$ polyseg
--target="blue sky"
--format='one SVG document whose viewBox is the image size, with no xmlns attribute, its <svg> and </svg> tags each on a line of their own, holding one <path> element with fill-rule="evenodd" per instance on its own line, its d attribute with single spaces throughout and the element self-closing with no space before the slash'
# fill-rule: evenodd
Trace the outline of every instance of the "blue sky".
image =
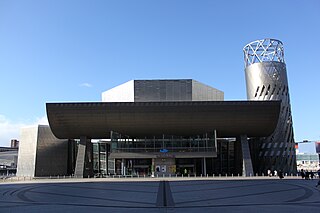
<svg viewBox="0 0 320 213">
<path fill-rule="evenodd" d="M 243 55 L 242 48 L 251 41 L 264 38 L 275 38 L 281 40 L 284 44 L 296 141 L 308 140 L 320 140 L 319 111 L 320 102 L 319 87 L 320 72 L 319 68 L 320 52 L 320 1 L 316 0 L 260 1 L 233 1 L 165 0 L 161 1 L 139 0 L 118 1 L 44 0 L 0 0 L 0 145 L 8 145 L 10 138 L 19 138 L 19 130 L 21 126 L 45 122 L 45 103 L 59 101 L 101 101 L 101 92 L 132 79 L 191 78 L 225 91 L 225 100 L 246 100 L 246 94 Z"/>
</svg>

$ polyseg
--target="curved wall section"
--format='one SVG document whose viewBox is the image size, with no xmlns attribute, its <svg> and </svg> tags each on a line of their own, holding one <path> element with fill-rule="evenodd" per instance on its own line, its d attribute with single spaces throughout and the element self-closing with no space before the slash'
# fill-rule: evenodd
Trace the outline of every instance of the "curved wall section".
<svg viewBox="0 0 320 213">
<path fill-rule="evenodd" d="M 264 39 L 262 40 L 254 41 L 244 47 L 246 85 L 247 91 L 247 96 L 248 100 L 281 100 L 281 108 L 277 126 L 273 134 L 266 138 L 262 139 L 255 151 L 255 161 L 258 161 L 256 168 L 257 172 L 265 172 L 269 169 L 278 171 L 281 170 L 285 172 L 292 173 L 296 173 L 296 161 L 295 154 L 293 128 L 288 84 L 286 68 L 284 61 L 284 51 L 281 41 L 273 39 Z"/>
</svg>

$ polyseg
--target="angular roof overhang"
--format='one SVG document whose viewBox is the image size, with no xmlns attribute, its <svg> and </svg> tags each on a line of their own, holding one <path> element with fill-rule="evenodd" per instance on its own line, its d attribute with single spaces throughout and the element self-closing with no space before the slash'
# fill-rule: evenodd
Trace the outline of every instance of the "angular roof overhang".
<svg viewBox="0 0 320 213">
<path fill-rule="evenodd" d="M 264 137 L 270 135 L 276 127 L 278 120 L 280 109 L 280 101 L 189 101 L 185 102 L 116 102 L 112 103 L 102 102 L 62 103 L 47 103 L 46 107 L 49 124 L 53 133 L 57 138 L 64 139 L 76 139 L 82 136 L 86 136 L 93 139 L 99 139 L 110 138 L 110 132 L 113 131 L 126 135 L 137 138 L 141 137 L 169 135 L 188 136 L 200 135 L 207 132 L 209 133 L 217 130 L 218 137 L 233 137 L 245 134 L 249 137 Z"/>
</svg>

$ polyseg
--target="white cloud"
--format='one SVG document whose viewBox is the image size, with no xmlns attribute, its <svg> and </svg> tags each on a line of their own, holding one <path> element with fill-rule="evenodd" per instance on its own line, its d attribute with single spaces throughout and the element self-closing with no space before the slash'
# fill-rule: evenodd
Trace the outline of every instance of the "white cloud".
<svg viewBox="0 0 320 213">
<path fill-rule="evenodd" d="M 40 118 L 37 118 L 36 123 L 35 121 L 34 125 L 49 125 L 48 120 L 46 115 Z"/>
<path fill-rule="evenodd" d="M 42 124 L 43 125 L 48 125 L 47 115 L 40 118 L 36 118 L 34 123 L 23 123 L 21 122 L 15 123 L 11 121 L 3 115 L 0 115 L 0 146 L 10 146 L 10 143 L 11 139 L 18 139 L 19 141 L 20 134 L 20 130 L 21 128 L 26 126 Z"/>
<path fill-rule="evenodd" d="M 22 123 L 14 123 L 7 119 L 5 116 L 1 115 L 0 116 L 0 146 L 9 146 L 10 144 L 11 139 L 17 139 L 19 138 L 20 128 L 26 125 Z"/>
<path fill-rule="evenodd" d="M 84 87 L 87 87 L 88 88 L 92 87 L 92 84 L 85 82 L 87 83 L 83 83 L 78 86 Z"/>
</svg>

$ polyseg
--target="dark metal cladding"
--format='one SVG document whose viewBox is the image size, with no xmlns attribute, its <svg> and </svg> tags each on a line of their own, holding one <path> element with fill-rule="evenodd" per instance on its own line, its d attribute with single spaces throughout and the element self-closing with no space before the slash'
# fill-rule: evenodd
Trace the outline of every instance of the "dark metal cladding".
<svg viewBox="0 0 320 213">
<path fill-rule="evenodd" d="M 113 103 L 99 102 L 77 103 L 47 103 L 46 105 L 48 120 L 52 131 L 56 137 L 61 139 L 70 138 L 76 139 L 85 136 L 96 139 L 110 138 L 110 130 L 133 137 L 159 136 L 163 134 L 185 136 L 189 136 L 211 132 L 216 129 L 219 137 L 231 137 L 245 134 L 249 137 L 262 137 L 270 135 L 276 127 L 280 111 L 280 101 L 188 101 L 184 102 L 123 102 Z"/>
</svg>

